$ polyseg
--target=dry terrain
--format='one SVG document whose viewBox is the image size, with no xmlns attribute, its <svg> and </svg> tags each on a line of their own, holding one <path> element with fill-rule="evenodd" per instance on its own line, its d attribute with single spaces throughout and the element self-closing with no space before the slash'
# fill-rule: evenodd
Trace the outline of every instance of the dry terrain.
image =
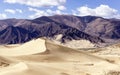
<svg viewBox="0 0 120 75">
<path fill-rule="evenodd" d="M 120 75 L 120 46 L 118 45 L 116 45 L 104 48 L 100 48 L 92 50 L 86 50 L 88 51 L 74 49 L 65 47 L 60 45 L 54 44 L 54 43 L 47 40 L 40 39 L 36 39 L 23 44 L 15 45 L 5 45 L 0 46 L 0 75 Z"/>
</svg>

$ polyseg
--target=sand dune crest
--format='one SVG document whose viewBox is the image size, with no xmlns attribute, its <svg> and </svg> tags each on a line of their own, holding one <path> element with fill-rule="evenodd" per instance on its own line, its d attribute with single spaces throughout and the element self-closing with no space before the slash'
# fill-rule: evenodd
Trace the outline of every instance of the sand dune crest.
<svg viewBox="0 0 120 75">
<path fill-rule="evenodd" d="M 39 53 L 44 52 L 46 49 L 45 44 L 45 40 L 39 39 L 35 40 L 33 40 L 19 46 L 11 48 L 5 47 L 7 46 L 3 47 L 0 47 L 0 55 L 5 56 L 15 56 L 28 55 Z M 10 47 L 10 46 L 9 45 L 9 47 Z"/>
</svg>

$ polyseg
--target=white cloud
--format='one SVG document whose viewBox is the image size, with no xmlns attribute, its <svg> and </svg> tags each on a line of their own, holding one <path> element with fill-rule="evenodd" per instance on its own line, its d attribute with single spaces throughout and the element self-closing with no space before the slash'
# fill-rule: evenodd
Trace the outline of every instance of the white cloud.
<svg viewBox="0 0 120 75">
<path fill-rule="evenodd" d="M 15 10 L 9 9 L 5 9 L 5 12 L 12 13 L 10 14 L 15 14 L 17 12 Z"/>
<path fill-rule="evenodd" d="M 28 17 L 31 18 L 36 18 L 41 16 L 45 16 L 58 15 L 67 14 L 65 13 L 60 10 L 54 10 L 54 11 L 50 9 L 45 10 L 41 10 L 34 8 L 29 7 L 28 10 L 31 11 L 36 12 Z"/>
<path fill-rule="evenodd" d="M 117 10 L 108 6 L 109 5 L 101 5 L 95 8 L 90 8 L 87 6 L 83 6 L 76 9 L 78 10 L 74 10 L 73 13 L 74 15 L 87 16 L 85 15 L 99 16 L 107 18 L 120 18 L 120 16 Z"/>
<path fill-rule="evenodd" d="M 66 7 L 61 5 L 57 7 L 59 11 L 60 10 L 66 10 Z"/>
<path fill-rule="evenodd" d="M 20 9 L 14 9 L 16 10 L 10 9 L 5 9 L 4 11 L 9 13 L 14 14 L 18 12 L 18 13 L 22 13 L 22 10 Z"/>
<path fill-rule="evenodd" d="M 50 9 L 47 9 L 46 12 L 50 15 L 58 15 L 56 14 L 60 15 L 64 13 L 59 10 L 54 10 L 54 11 Z"/>
<path fill-rule="evenodd" d="M 16 12 L 22 13 L 24 12 L 20 9 L 16 9 Z"/>
<path fill-rule="evenodd" d="M 7 15 L 3 13 L 0 13 L 0 19 L 6 19 L 7 17 Z"/>
<path fill-rule="evenodd" d="M 67 2 L 65 1 L 67 0 L 4 0 L 4 2 L 13 4 L 16 3 L 22 4 L 35 7 L 50 6 L 57 6 L 62 5 Z"/>
<path fill-rule="evenodd" d="M 29 16 L 29 18 L 36 18 L 42 16 L 48 16 L 48 12 L 47 14 L 44 10 L 40 10 L 33 8 L 29 8 L 29 11 L 32 11 L 36 13 L 34 14 Z"/>
</svg>

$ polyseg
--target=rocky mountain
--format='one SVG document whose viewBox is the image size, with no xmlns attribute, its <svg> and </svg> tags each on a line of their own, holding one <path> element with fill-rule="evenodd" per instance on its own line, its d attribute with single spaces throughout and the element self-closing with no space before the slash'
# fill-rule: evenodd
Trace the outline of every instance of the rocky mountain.
<svg viewBox="0 0 120 75">
<path fill-rule="evenodd" d="M 18 27 L 8 26 L 8 27 L 0 32 L 0 44 L 8 44 L 21 43 L 25 42 L 30 40 L 30 39 L 35 37 L 35 34 L 33 33 L 28 33 L 30 32 L 22 28 Z"/>
<path fill-rule="evenodd" d="M 66 15 L 60 16 L 62 15 L 54 15 L 56 16 L 51 16 L 50 18 L 55 21 L 59 23 L 66 24 L 64 25 L 70 26 L 84 32 L 89 34 L 95 36 L 103 38 L 104 38 L 119 39 L 120 37 L 120 20 L 116 19 L 106 19 L 101 17 L 93 16 L 85 16 L 81 17 L 79 16 L 75 16 L 71 15 L 71 16 Z"/>
<path fill-rule="evenodd" d="M 55 35 L 62 34 L 61 42 L 65 42 L 65 40 L 73 40 L 71 39 L 78 40 L 83 39 L 91 41 L 93 43 L 102 43 L 106 41 L 102 39 L 115 39 L 119 40 L 120 36 L 120 20 L 116 19 L 106 19 L 101 17 L 93 16 L 82 16 L 64 15 L 55 15 L 53 16 L 43 16 L 32 20 L 26 19 L 12 19 L 0 20 L 0 44 L 9 44 L 22 43 L 30 40 L 34 38 L 45 37 L 54 37 Z"/>
<path fill-rule="evenodd" d="M 65 40 L 69 40 L 76 39 L 76 40 L 81 39 L 85 39 L 90 41 L 94 43 L 100 42 L 104 42 L 103 40 L 98 37 L 91 36 L 74 28 L 62 25 L 54 24 L 55 23 L 50 23 L 50 24 L 42 26 L 35 26 L 31 28 L 33 29 L 27 28 L 28 29 L 20 27 L 9 26 L 0 32 L 0 44 L 10 44 L 23 43 L 30 40 L 34 38 L 45 37 L 54 37 L 54 36 L 59 34 L 63 34 L 63 36 L 61 40 L 61 42 L 65 42 Z"/>
</svg>

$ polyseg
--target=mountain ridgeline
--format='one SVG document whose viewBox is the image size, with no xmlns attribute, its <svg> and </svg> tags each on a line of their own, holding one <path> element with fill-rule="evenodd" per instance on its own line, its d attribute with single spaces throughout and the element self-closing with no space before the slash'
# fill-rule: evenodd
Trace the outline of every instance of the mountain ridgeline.
<svg viewBox="0 0 120 75">
<path fill-rule="evenodd" d="M 12 19 L 0 20 L 0 44 L 12 44 L 23 43 L 35 38 L 44 37 L 54 37 L 56 35 L 62 34 L 61 42 L 65 43 L 65 40 L 73 40 L 71 39 L 78 40 L 83 39 L 88 40 L 93 43 L 103 43 L 106 41 L 102 39 L 119 39 L 120 37 L 120 20 L 116 19 L 106 19 L 101 17 L 91 16 L 82 16 L 84 17 L 69 15 L 56 15 L 52 16 L 43 16 L 32 20 L 26 19 Z"/>
</svg>

